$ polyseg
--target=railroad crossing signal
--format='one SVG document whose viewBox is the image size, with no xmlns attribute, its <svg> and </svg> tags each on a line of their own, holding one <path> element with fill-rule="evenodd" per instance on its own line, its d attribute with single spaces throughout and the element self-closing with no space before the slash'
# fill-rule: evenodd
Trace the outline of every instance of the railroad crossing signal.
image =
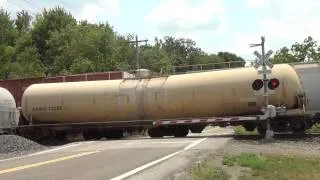
<svg viewBox="0 0 320 180">
<path fill-rule="evenodd" d="M 270 74 L 273 67 L 272 63 L 269 61 L 270 57 L 273 52 L 270 49 L 265 55 L 265 49 L 264 45 L 265 41 L 265 39 L 262 35 L 261 39 L 261 43 L 257 44 L 251 44 L 250 47 L 254 47 L 261 46 L 262 55 L 259 52 L 255 51 L 254 54 L 257 58 L 257 62 L 255 66 L 255 67 L 258 71 L 258 73 L 263 75 L 263 79 L 261 80 L 255 80 L 252 87 L 254 89 L 261 89 L 263 86 L 264 105 L 264 109 L 266 110 L 267 109 L 269 104 L 269 100 L 268 96 L 271 92 L 268 92 L 268 87 L 271 91 L 272 90 L 279 86 L 279 80 L 277 79 L 273 79 L 269 81 L 268 77 L 267 79 L 267 74 Z M 270 139 L 273 135 L 273 131 L 271 129 L 270 120 L 271 119 L 267 118 L 266 123 L 267 124 L 266 139 Z M 260 68 L 261 66 L 261 70 L 259 70 Z"/>
<path fill-rule="evenodd" d="M 271 69 L 273 68 L 273 64 L 268 60 L 270 60 L 270 56 L 271 56 L 273 52 L 274 51 L 270 50 L 264 55 L 264 58 L 258 51 L 254 51 L 254 53 L 253 53 L 257 58 L 258 61 L 257 62 L 255 65 L 256 70 L 257 69 L 262 66 L 263 66 L 263 63 L 265 63 L 265 65 Z"/>
</svg>

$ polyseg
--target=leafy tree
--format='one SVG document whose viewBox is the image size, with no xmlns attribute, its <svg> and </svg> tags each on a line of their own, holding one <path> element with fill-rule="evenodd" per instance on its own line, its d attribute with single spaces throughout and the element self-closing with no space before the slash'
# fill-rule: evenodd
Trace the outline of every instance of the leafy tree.
<svg viewBox="0 0 320 180">
<path fill-rule="evenodd" d="M 198 56 L 201 52 L 201 48 L 196 47 L 196 43 L 193 40 L 189 39 L 181 38 L 177 39 L 173 37 L 169 36 L 165 36 L 163 40 L 156 41 L 156 46 L 160 46 L 165 52 L 169 54 L 172 59 L 173 57 L 174 65 L 180 65 L 195 64 L 194 57 Z"/>
<path fill-rule="evenodd" d="M 271 60 L 272 63 L 289 63 L 296 62 L 317 61 L 320 59 L 320 46 L 318 46 L 317 41 L 313 40 L 314 39 L 310 36 L 306 37 L 302 43 L 300 43 L 296 42 L 296 43 L 292 45 L 290 49 L 287 47 L 283 47 L 275 53 L 274 57 Z"/>
<path fill-rule="evenodd" d="M 318 57 L 319 52 L 317 52 L 317 42 L 313 40 L 314 39 L 310 36 L 309 36 L 302 42 L 304 43 L 297 43 L 297 42 L 293 45 L 292 45 L 291 49 L 293 53 L 293 54 L 298 60 L 298 61 L 302 62 L 306 61 L 310 61 Z"/>
<path fill-rule="evenodd" d="M 14 57 L 15 52 L 14 43 L 17 36 L 17 32 L 14 26 L 14 21 L 10 19 L 10 16 L 8 12 L 2 9 L 0 9 L 0 22 L 1 26 L 0 31 L 0 64 L 1 62 L 0 76 L 4 79 L 8 79 L 9 77 L 10 67 L 9 67 L 11 62 L 15 61 L 15 55 Z"/>
<path fill-rule="evenodd" d="M 75 59 L 75 60 L 71 66 L 70 71 L 72 74 L 79 73 L 83 73 L 90 72 L 94 71 L 95 68 L 91 60 L 90 60 L 86 58 L 78 57 L 80 58 Z"/>
<path fill-rule="evenodd" d="M 144 67 L 149 67 L 147 68 L 155 72 L 157 72 L 163 74 L 169 74 L 171 71 L 172 73 L 172 61 L 170 61 L 170 57 L 169 56 L 164 50 L 160 48 L 155 46 L 156 47 L 148 46 L 144 46 L 143 49 L 141 59 L 141 66 Z"/>
<path fill-rule="evenodd" d="M 45 65 L 46 69 L 46 74 L 49 74 L 51 66 L 55 57 L 54 58 L 54 54 L 51 54 L 48 46 L 47 41 L 49 41 L 53 33 L 57 31 L 59 32 L 63 32 L 67 26 L 74 26 L 76 25 L 76 21 L 74 17 L 70 14 L 66 12 L 63 8 L 57 7 L 49 10 L 44 9 L 42 13 L 36 17 L 35 23 L 33 24 L 33 28 L 31 32 L 32 34 L 32 38 L 40 55 L 40 59 L 43 64 Z"/>
<path fill-rule="evenodd" d="M 287 47 L 284 47 L 282 48 L 276 52 L 274 56 L 271 60 L 271 62 L 275 64 L 284 63 L 298 62 L 298 61 L 297 57 L 294 56 Z"/>
<path fill-rule="evenodd" d="M 57 7 L 49 9 L 45 9 L 33 18 L 27 11 L 17 12 L 15 20 L 10 19 L 9 13 L 1 8 L 0 13 L 0 22 L 1 26 L 0 31 L 0 78 L 5 79 L 9 79 L 33 77 L 53 75 L 65 75 L 77 73 L 97 72 L 119 70 L 124 71 L 131 70 L 136 68 L 136 49 L 134 44 L 129 42 L 135 39 L 134 34 L 127 34 L 123 35 L 119 34 L 107 23 L 92 24 L 87 21 L 82 21 L 78 22 L 71 14 L 61 7 Z M 224 68 L 223 62 L 227 62 L 242 61 L 243 59 L 232 53 L 228 52 L 221 52 L 217 54 L 207 54 L 200 49 L 192 39 L 180 38 L 176 38 L 167 36 L 161 39 L 155 38 L 155 45 L 150 45 L 140 46 L 139 55 L 141 68 L 146 68 L 159 73 L 167 74 L 172 72 L 173 66 L 184 65 L 206 64 L 211 63 L 213 68 Z M 199 70 L 209 68 L 202 66 L 192 66 L 193 69 L 186 70 Z M 309 53 L 314 57 L 320 53 Z"/>
<path fill-rule="evenodd" d="M 9 45 L 13 46 L 14 44 L 14 42 L 17 36 L 17 32 L 14 26 L 14 21 L 10 19 L 10 16 L 8 12 L 2 9 L 0 9 L 0 26 L 1 24 L 0 33 L 0 44 L 3 45 Z"/>
<path fill-rule="evenodd" d="M 245 60 L 242 58 L 233 53 L 227 52 L 218 52 L 218 56 L 222 58 L 224 61 L 225 62 L 230 62 L 230 67 L 244 67 L 245 63 Z"/>
<path fill-rule="evenodd" d="M 15 21 L 16 28 L 20 35 L 22 33 L 30 32 L 31 28 L 31 22 L 32 18 L 29 14 L 29 13 L 23 10 L 17 13 L 17 19 Z"/>
</svg>

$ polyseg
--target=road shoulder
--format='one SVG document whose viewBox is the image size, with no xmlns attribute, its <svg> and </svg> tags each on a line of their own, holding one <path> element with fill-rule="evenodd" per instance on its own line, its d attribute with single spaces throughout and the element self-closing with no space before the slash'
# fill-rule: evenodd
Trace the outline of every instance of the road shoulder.
<svg viewBox="0 0 320 180">
<path fill-rule="evenodd" d="M 140 179 L 150 179 L 165 180 L 170 179 L 181 180 L 186 178 L 185 174 L 193 164 L 202 160 L 206 158 L 213 152 L 225 146 L 230 139 L 231 138 L 209 137 L 204 141 L 203 141 L 196 146 L 191 148 L 190 149 L 179 154 L 167 160 L 149 168 L 146 170 L 131 176 L 127 179 L 133 180 Z"/>
</svg>

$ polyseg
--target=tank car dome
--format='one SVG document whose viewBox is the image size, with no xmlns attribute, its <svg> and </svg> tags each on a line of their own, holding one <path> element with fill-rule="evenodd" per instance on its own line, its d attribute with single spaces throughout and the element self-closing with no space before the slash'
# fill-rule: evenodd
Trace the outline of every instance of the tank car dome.
<svg viewBox="0 0 320 180">
<path fill-rule="evenodd" d="M 16 108 L 16 104 L 15 100 L 13 96 L 7 89 L 3 88 L 0 87 L 0 109 Z"/>
</svg>

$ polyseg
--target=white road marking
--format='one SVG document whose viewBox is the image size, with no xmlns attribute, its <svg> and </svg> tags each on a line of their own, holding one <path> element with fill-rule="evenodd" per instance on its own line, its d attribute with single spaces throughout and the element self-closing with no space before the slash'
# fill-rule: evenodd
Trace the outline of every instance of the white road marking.
<svg viewBox="0 0 320 180">
<path fill-rule="evenodd" d="M 163 142 L 159 141 L 161 142 L 151 142 L 151 144 L 177 144 L 181 143 L 179 144 L 183 143 L 181 144 L 188 143 L 192 143 L 197 141 L 183 141 L 181 142 L 177 141 L 173 141 Z"/>
<path fill-rule="evenodd" d="M 80 143 L 67 145 L 51 149 L 42 151 L 36 153 L 28 154 L 30 155 L 21 156 L 10 158 L 0 160 L 0 162 L 3 162 L 11 160 L 19 159 L 23 158 L 30 157 L 34 156 L 48 153 L 56 151 L 63 149 L 69 148 L 71 147 L 78 146 L 82 144 L 92 143 L 90 142 L 86 142 L 84 143 L 82 142 Z"/>
<path fill-rule="evenodd" d="M 154 165 L 166 160 L 183 152 L 188 150 L 202 142 L 206 140 L 208 138 L 203 138 L 185 147 L 184 149 L 173 153 L 161 158 L 149 163 L 132 170 L 119 176 L 113 178 L 110 180 L 121 180 L 137 173 Z"/>
</svg>

